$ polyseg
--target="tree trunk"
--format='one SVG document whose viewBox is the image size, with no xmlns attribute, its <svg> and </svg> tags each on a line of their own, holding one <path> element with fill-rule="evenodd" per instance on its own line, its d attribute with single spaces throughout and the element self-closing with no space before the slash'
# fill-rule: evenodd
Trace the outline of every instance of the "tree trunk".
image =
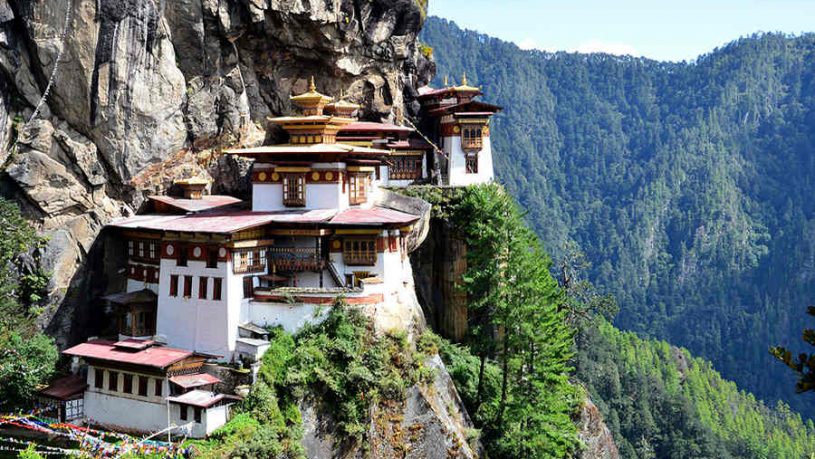
<svg viewBox="0 0 815 459">
<path fill-rule="evenodd" d="M 477 390 L 474 413 L 473 411 L 473 416 L 478 410 L 482 401 L 483 382 L 485 370 L 486 353 L 480 353 L 480 363 Z"/>
<path fill-rule="evenodd" d="M 509 377 L 508 372 L 508 331 L 504 329 L 502 356 L 502 379 L 501 396 L 498 415 L 496 424 L 496 428 L 501 428 L 506 402 Z"/>
</svg>

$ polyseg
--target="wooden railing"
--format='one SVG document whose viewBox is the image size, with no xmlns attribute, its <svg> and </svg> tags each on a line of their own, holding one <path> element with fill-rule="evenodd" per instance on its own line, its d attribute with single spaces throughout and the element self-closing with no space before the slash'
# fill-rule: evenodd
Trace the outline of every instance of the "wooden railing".
<svg viewBox="0 0 815 459">
<path fill-rule="evenodd" d="M 274 267 L 276 271 L 312 271 L 322 269 L 324 265 L 324 261 L 319 255 L 316 248 L 304 247 L 293 247 L 289 248 L 283 247 L 269 247 L 268 257 L 270 265 Z"/>
</svg>

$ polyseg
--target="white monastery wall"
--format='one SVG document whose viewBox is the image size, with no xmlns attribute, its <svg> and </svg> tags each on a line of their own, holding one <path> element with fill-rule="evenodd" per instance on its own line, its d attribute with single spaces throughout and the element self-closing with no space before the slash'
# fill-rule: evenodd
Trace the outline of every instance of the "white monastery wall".
<svg viewBox="0 0 815 459">
<path fill-rule="evenodd" d="M 166 401 L 161 397 L 154 396 L 155 390 L 156 376 L 148 376 L 147 397 L 122 393 L 124 381 L 123 374 L 128 373 L 117 370 L 118 376 L 118 388 L 116 392 L 107 390 L 108 385 L 109 371 L 105 371 L 103 388 L 94 388 L 95 367 L 89 365 L 88 372 L 88 387 L 84 396 L 84 407 L 86 416 L 91 420 L 91 424 L 102 424 L 110 426 L 119 426 L 146 432 L 154 432 L 167 427 L 167 408 Z M 161 376 L 162 392 L 165 396 L 169 393 L 168 382 Z M 137 390 L 138 385 L 134 377 L 133 384 L 133 391 Z M 138 373 L 129 373 L 141 377 Z"/>
<path fill-rule="evenodd" d="M 226 359 L 230 359 L 237 333 L 237 325 L 240 303 L 230 303 L 230 293 L 236 290 L 229 285 L 233 282 L 231 274 L 231 263 L 218 262 L 218 268 L 206 268 L 206 261 L 189 260 L 186 267 L 176 265 L 176 260 L 162 259 L 160 267 L 160 278 L 161 290 L 159 294 L 157 320 L 157 335 L 165 337 L 169 346 L 193 350 L 199 352 L 221 355 Z M 213 300 L 214 277 L 223 278 L 221 300 Z M 202 275 L 208 277 L 206 299 L 199 299 L 199 279 Z M 170 275 L 179 275 L 177 297 L 170 296 Z M 184 298 L 184 276 L 192 276 L 192 290 L 189 298 Z M 233 315 L 227 304 L 234 304 Z M 242 285 L 239 285 L 238 292 L 242 293 Z"/>
<path fill-rule="evenodd" d="M 468 174 L 466 171 L 466 164 L 465 153 L 461 146 L 461 136 L 453 136 L 451 137 L 444 137 L 443 146 L 449 157 L 448 166 L 448 181 L 450 186 L 465 186 L 490 182 L 494 179 L 493 163 L 492 159 L 490 137 L 484 135 L 482 148 L 478 153 L 478 174 Z"/>
</svg>

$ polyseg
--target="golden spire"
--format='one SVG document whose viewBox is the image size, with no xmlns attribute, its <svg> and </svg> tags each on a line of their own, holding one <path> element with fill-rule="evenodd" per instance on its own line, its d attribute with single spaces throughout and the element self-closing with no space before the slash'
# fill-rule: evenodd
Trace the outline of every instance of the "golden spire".
<svg viewBox="0 0 815 459">
<path fill-rule="evenodd" d="M 302 94 L 290 98 L 290 100 L 302 109 L 303 115 L 307 116 L 322 115 L 323 107 L 333 99 L 318 92 L 317 91 L 313 75 L 309 80 L 309 90 Z"/>
<path fill-rule="evenodd" d="M 444 79 L 443 85 L 446 87 L 449 85 L 448 78 L 447 74 L 446 76 L 445 74 Z"/>
<path fill-rule="evenodd" d="M 467 86 L 468 84 L 467 76 L 465 71 L 464 73 L 463 71 L 462 82 L 462 86 Z"/>
</svg>

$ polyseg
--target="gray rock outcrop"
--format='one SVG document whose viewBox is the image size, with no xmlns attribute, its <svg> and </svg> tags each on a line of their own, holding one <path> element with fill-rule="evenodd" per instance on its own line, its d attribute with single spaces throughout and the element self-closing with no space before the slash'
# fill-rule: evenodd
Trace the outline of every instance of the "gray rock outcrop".
<svg viewBox="0 0 815 459">
<path fill-rule="evenodd" d="M 373 407 L 367 436 L 369 448 L 367 452 L 357 448 L 346 448 L 343 439 L 334 434 L 335 428 L 329 416 L 322 413 L 314 400 L 306 400 L 300 404 L 305 428 L 303 443 L 309 458 L 360 458 L 365 457 L 419 459 L 471 459 L 483 456 L 484 452 L 472 427 L 472 423 L 457 392 L 452 380 L 439 356 L 437 355 L 427 360 L 426 366 L 435 370 L 436 376 L 432 383 L 427 385 L 415 385 L 407 389 L 405 400 L 399 403 L 391 402 L 386 405 Z"/>
</svg>

